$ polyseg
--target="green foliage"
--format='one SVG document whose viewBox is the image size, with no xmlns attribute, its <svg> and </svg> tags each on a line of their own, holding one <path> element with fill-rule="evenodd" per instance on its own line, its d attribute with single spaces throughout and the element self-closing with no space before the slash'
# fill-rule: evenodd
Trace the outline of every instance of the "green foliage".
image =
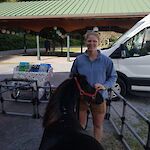
<svg viewBox="0 0 150 150">
<path fill-rule="evenodd" d="M 0 2 L 16 2 L 29 1 L 41 1 L 39 0 L 0 0 Z"/>
<path fill-rule="evenodd" d="M 118 38 L 115 36 L 111 36 L 111 39 L 110 37 L 109 41 L 114 43 Z"/>
<path fill-rule="evenodd" d="M 21 40 L 21 36 L 10 35 L 6 34 L 0 34 L 0 50 L 7 50 L 11 49 L 9 50 L 14 49 L 23 49 L 23 40 Z"/>
<path fill-rule="evenodd" d="M 16 2 L 18 0 L 0 0 L 0 2 Z"/>
<path fill-rule="evenodd" d="M 0 34 L 0 50 L 9 50 L 20 49 L 24 49 L 24 35 L 20 33 L 20 34 L 15 35 L 7 34 Z M 26 45 L 27 49 L 32 48 L 36 48 L 36 36 L 31 34 L 27 34 L 26 37 Z M 77 39 L 71 39 L 70 42 L 70 46 L 79 46 L 81 45 L 81 41 Z M 56 38 L 54 39 L 55 41 L 55 46 L 60 46 L 60 42 L 61 42 L 60 38 Z M 43 48 L 44 46 L 44 42 L 45 38 L 40 37 L 40 47 Z M 64 39 L 62 40 L 63 46 L 66 46 L 66 39 Z M 53 40 L 52 43 L 54 42 Z"/>
<path fill-rule="evenodd" d="M 23 34 L 16 35 L 4 34 L 0 34 L 0 50 L 9 50 L 20 49 L 24 49 L 24 39 Z M 26 44 L 27 48 L 36 48 L 36 39 L 35 35 L 26 35 Z M 44 39 L 42 38 L 40 38 L 40 47 L 43 47 L 44 43 Z"/>
<path fill-rule="evenodd" d="M 80 46 L 81 45 L 81 41 L 77 39 L 71 39 L 70 41 L 70 45 L 73 46 Z"/>
<path fill-rule="evenodd" d="M 16 0 L 19 1 L 42 1 L 40 0 Z"/>
</svg>

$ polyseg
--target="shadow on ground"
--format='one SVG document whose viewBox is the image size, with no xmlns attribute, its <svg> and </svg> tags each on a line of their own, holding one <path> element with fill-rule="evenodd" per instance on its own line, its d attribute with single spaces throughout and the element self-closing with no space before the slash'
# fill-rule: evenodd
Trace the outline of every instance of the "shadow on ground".
<svg viewBox="0 0 150 150">
<path fill-rule="evenodd" d="M 43 51 L 41 51 L 40 54 L 42 56 L 54 56 L 63 57 L 67 57 L 67 52 L 52 52 L 46 53 Z M 36 51 L 32 52 L 28 51 L 27 53 L 20 54 L 23 56 L 37 56 L 37 52 Z M 82 53 L 78 53 L 70 52 L 69 55 L 70 53 L 70 57 L 75 57 L 81 54 Z"/>
</svg>

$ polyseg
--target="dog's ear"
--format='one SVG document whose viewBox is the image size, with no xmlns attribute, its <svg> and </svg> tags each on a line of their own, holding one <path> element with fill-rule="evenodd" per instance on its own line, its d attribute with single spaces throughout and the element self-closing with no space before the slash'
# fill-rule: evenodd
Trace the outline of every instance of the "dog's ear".
<svg viewBox="0 0 150 150">
<path fill-rule="evenodd" d="M 78 73 L 74 73 L 74 75 L 73 73 L 71 77 L 73 78 L 76 77 L 78 79 L 82 78 L 80 77 L 82 76 Z"/>
<path fill-rule="evenodd" d="M 86 80 L 88 78 L 86 76 L 78 73 L 76 75 L 77 79 L 78 78 Z"/>
<path fill-rule="evenodd" d="M 73 73 L 75 74 L 71 74 L 70 77 L 71 78 L 78 77 L 80 75 L 77 73 Z"/>
<path fill-rule="evenodd" d="M 78 77 L 79 75 L 80 74 L 77 73 L 73 74 L 73 77 Z"/>
</svg>

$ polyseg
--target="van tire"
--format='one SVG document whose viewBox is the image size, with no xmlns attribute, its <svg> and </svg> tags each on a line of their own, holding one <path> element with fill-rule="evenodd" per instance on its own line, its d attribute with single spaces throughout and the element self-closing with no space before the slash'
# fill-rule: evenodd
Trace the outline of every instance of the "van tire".
<svg viewBox="0 0 150 150">
<path fill-rule="evenodd" d="M 120 94 L 124 97 L 125 96 L 127 92 L 127 88 L 125 83 L 122 79 L 118 78 L 117 82 L 120 86 L 121 90 Z"/>
<path fill-rule="evenodd" d="M 127 93 L 127 87 L 124 81 L 120 78 L 118 78 L 116 82 L 115 88 L 114 88 L 120 95 L 124 97 Z M 113 102 L 114 101 L 121 99 L 117 96 L 113 94 L 115 93 L 111 94 L 113 95 L 112 98 Z"/>
</svg>

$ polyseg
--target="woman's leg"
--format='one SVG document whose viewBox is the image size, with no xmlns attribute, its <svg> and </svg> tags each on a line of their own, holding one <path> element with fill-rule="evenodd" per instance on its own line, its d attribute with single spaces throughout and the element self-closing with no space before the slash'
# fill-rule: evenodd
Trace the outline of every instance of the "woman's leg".
<svg viewBox="0 0 150 150">
<path fill-rule="evenodd" d="M 94 130 L 93 128 L 94 132 L 94 136 L 96 140 L 100 142 L 103 136 L 103 126 L 104 118 L 105 114 L 96 114 L 94 115 L 93 116 L 93 126 Z"/>
<path fill-rule="evenodd" d="M 83 99 L 81 97 L 80 101 L 79 112 L 79 120 L 81 125 L 83 129 L 85 129 L 87 122 L 87 111 L 89 107 Z"/>
<path fill-rule="evenodd" d="M 92 107 L 93 122 L 93 130 L 95 139 L 100 142 L 102 138 L 103 134 L 103 124 L 106 111 L 106 102 L 103 102 L 100 106 L 96 105 L 98 106 L 94 105 L 96 106 Z"/>
</svg>

